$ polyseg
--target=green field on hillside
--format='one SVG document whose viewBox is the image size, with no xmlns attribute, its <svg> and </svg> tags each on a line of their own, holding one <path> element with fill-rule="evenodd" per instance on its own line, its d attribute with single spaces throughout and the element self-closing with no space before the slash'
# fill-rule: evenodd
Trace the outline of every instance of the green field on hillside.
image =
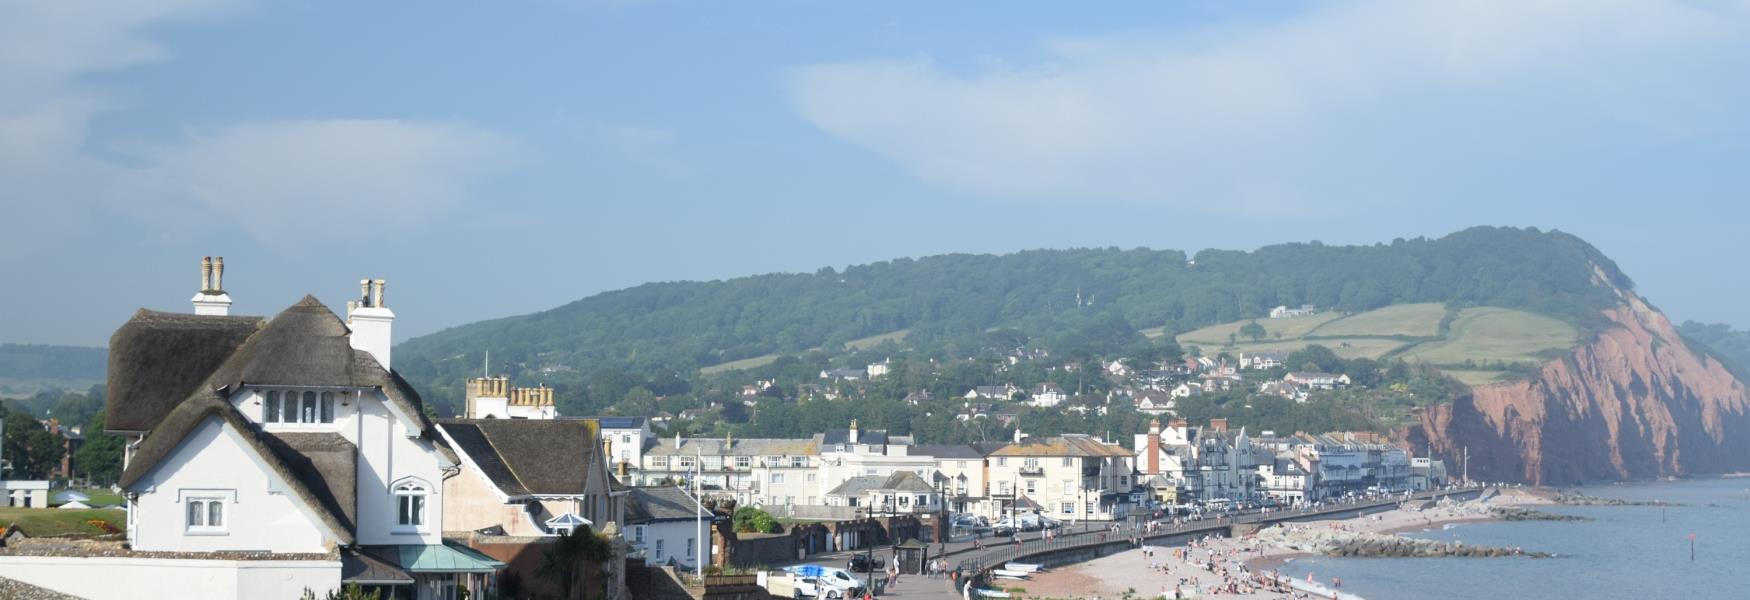
<svg viewBox="0 0 1750 600">
<path fill-rule="evenodd" d="M 1439 336 L 1439 324 L 1445 314 L 1445 307 L 1437 302 L 1391 306 L 1347 316 L 1326 313 L 1293 319 L 1257 319 L 1269 334 L 1265 341 L 1228 343 L 1228 335 L 1252 320 L 1232 322 L 1193 331 L 1177 337 L 1182 347 L 1198 346 L 1205 355 L 1268 351 L 1294 351 L 1313 344 L 1326 346 L 1345 358 L 1397 358 L 1443 366 L 1448 374 L 1467 384 L 1476 385 L 1499 381 L 1507 372 L 1500 363 L 1539 363 L 1548 359 L 1550 351 L 1570 348 L 1578 342 L 1578 332 L 1571 326 L 1559 320 L 1519 310 L 1494 307 L 1468 308 L 1457 313 L 1444 337 Z M 1283 338 L 1276 339 L 1273 323 L 1282 323 Z"/>
<path fill-rule="evenodd" d="M 1317 337 L 1384 336 L 1432 337 L 1438 335 L 1439 325 L 1445 314 L 1445 307 L 1439 303 L 1420 303 L 1388 306 L 1330 321 L 1305 335 Z"/>
<path fill-rule="evenodd" d="M 1500 308 L 1484 307 L 1464 309 L 1454 320 L 1446 340 L 1417 345 L 1401 354 L 1405 359 L 1440 364 L 1459 364 L 1472 361 L 1542 362 L 1547 359 L 1546 351 L 1570 348 L 1576 343 L 1578 335 L 1573 327 L 1559 320 L 1521 311 Z"/>
<path fill-rule="evenodd" d="M 1189 343 L 1189 346 L 1198 346 L 1207 355 L 1225 352 L 1237 358 L 1240 353 L 1273 351 L 1290 352 L 1301 349 L 1311 344 L 1324 345 L 1343 358 L 1380 358 L 1405 345 L 1406 342 L 1383 338 L 1341 338 L 1339 339 L 1318 339 L 1314 340 L 1296 339 L 1275 340 L 1253 343 L 1242 342 L 1234 345 Z"/>
<path fill-rule="evenodd" d="M 708 375 L 742 369 L 752 369 L 774 362 L 782 354 L 770 354 L 722 363 L 701 368 L 699 372 L 703 375 Z M 901 343 L 909 333 L 908 329 L 891 332 L 857 339 L 844 343 L 847 348 L 853 350 L 862 350 L 871 348 L 887 341 Z M 818 346 L 802 353 L 822 350 Z"/>
<path fill-rule="evenodd" d="M 1264 341 L 1297 339 L 1342 316 L 1339 312 L 1327 311 L 1308 316 L 1276 319 L 1261 318 L 1255 320 L 1266 332 Z M 1230 335 L 1238 336 L 1238 330 L 1253 320 L 1247 320 L 1215 325 L 1199 329 L 1177 336 L 1180 345 L 1196 345 L 1227 344 Z"/>
</svg>

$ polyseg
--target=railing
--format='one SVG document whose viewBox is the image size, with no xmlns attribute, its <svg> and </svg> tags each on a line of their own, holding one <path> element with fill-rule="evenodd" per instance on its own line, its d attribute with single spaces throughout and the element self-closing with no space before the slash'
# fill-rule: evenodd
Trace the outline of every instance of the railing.
<svg viewBox="0 0 1750 600">
<path fill-rule="evenodd" d="M 1043 467 L 1037 466 L 1023 466 L 1018 469 L 1021 476 L 1044 476 L 1044 471 Z"/>
</svg>

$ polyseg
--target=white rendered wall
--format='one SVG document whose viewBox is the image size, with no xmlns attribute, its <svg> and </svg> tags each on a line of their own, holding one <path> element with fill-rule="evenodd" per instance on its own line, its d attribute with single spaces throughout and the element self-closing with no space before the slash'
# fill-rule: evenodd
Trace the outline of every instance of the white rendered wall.
<svg viewBox="0 0 1750 600">
<path fill-rule="evenodd" d="M 646 562 L 650 564 L 657 564 L 656 549 L 657 540 L 663 540 L 664 553 L 660 562 L 665 564 L 671 558 L 682 566 L 691 567 L 696 564 L 698 547 L 689 556 L 686 545 L 688 540 L 695 540 L 699 538 L 699 525 L 697 521 L 664 521 L 644 524 L 644 541 L 642 545 Z M 627 541 L 633 540 L 633 532 L 627 532 Z M 708 532 L 711 525 L 708 521 L 704 526 Z"/>
<path fill-rule="evenodd" d="M 0 556 L 0 576 L 9 579 L 92 600 L 135 600 L 207 598 L 298 598 L 306 588 L 320 597 L 340 586 L 341 562 L 325 560 L 301 561 L 245 561 L 96 557 L 92 558 L 62 557 Z"/>
<path fill-rule="evenodd" d="M 365 393 L 348 437 L 359 449 L 357 472 L 357 543 L 367 545 L 410 544 L 440 545 L 443 513 L 442 491 L 444 483 L 440 456 L 430 442 L 408 437 L 409 429 L 387 409 L 387 399 L 379 392 Z M 426 498 L 426 523 L 416 531 L 401 531 L 396 524 L 398 504 L 392 490 L 393 485 L 409 476 L 422 480 L 431 492 Z"/>
<path fill-rule="evenodd" d="M 140 481 L 132 541 L 135 550 L 192 552 L 245 550 L 287 553 L 324 553 L 325 537 L 319 525 L 298 508 L 301 503 L 254 455 L 240 436 L 216 417 L 209 417 L 146 477 Z M 190 494 L 227 497 L 225 534 L 191 534 L 186 531 L 186 505 L 182 499 Z"/>
</svg>

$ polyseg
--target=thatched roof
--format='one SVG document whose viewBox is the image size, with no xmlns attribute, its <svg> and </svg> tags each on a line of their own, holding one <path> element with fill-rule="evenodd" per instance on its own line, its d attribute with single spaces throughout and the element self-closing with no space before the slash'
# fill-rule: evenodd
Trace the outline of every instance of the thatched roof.
<svg viewBox="0 0 1750 600">
<path fill-rule="evenodd" d="M 254 333 L 265 324 L 260 317 L 232 316 L 202 316 L 165 313 L 141 309 L 111 337 L 106 388 L 106 430 L 139 432 L 149 430 L 174 408 L 200 388 L 201 384 Z"/>
<path fill-rule="evenodd" d="M 353 513 L 339 505 L 353 505 L 355 475 L 341 473 L 339 464 L 338 455 L 356 450 L 338 448 L 331 440 L 277 439 L 260 431 L 218 393 L 208 392 L 186 400 L 170 412 L 141 444 L 118 482 L 121 487 L 131 491 L 164 460 L 172 455 L 181 442 L 210 419 L 217 419 L 238 433 L 250 449 L 282 479 L 296 496 L 339 538 L 337 543 L 351 545 L 353 538 Z M 300 455 L 299 445 L 312 448 L 312 456 L 289 461 L 284 457 Z"/>
<path fill-rule="evenodd" d="M 579 495 L 584 493 L 592 470 L 599 462 L 597 422 L 586 420 L 461 419 L 440 421 L 439 426 L 462 454 L 466 455 L 501 492 L 508 496 L 551 495 Z"/>
<path fill-rule="evenodd" d="M 346 324 L 315 297 L 307 295 L 265 323 L 256 317 L 206 317 L 141 311 L 112 337 L 110 386 L 122 385 L 125 393 L 106 396 L 107 429 L 114 431 L 150 431 L 176 405 L 191 396 L 213 391 L 226 395 L 247 385 L 298 385 L 376 388 L 453 462 L 456 458 L 433 431 L 418 394 L 399 375 L 382 367 L 370 353 L 352 348 Z"/>
<path fill-rule="evenodd" d="M 333 513 L 349 531 L 356 528 L 357 452 L 356 446 L 337 433 L 325 432 L 284 432 L 264 434 L 263 439 L 273 451 L 312 492 L 323 508 Z"/>
</svg>

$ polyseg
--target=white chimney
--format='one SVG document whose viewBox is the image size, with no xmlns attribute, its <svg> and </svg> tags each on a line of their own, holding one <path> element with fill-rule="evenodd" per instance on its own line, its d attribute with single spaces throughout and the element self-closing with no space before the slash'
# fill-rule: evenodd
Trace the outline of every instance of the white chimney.
<svg viewBox="0 0 1750 600">
<path fill-rule="evenodd" d="M 848 443 L 853 444 L 858 443 L 860 435 L 857 420 L 853 419 L 850 423 L 848 431 Z"/>
<path fill-rule="evenodd" d="M 385 280 L 374 280 L 361 280 L 361 292 L 363 297 L 357 301 L 356 308 L 349 311 L 347 325 L 351 329 L 350 342 L 352 348 L 369 352 L 386 369 L 391 369 L 392 327 L 395 314 L 383 304 Z"/>
<path fill-rule="evenodd" d="M 203 257 L 201 271 L 201 286 L 192 300 L 196 315 L 205 315 L 226 316 L 232 299 L 225 293 L 222 286 L 223 264 L 223 257 Z"/>
</svg>

